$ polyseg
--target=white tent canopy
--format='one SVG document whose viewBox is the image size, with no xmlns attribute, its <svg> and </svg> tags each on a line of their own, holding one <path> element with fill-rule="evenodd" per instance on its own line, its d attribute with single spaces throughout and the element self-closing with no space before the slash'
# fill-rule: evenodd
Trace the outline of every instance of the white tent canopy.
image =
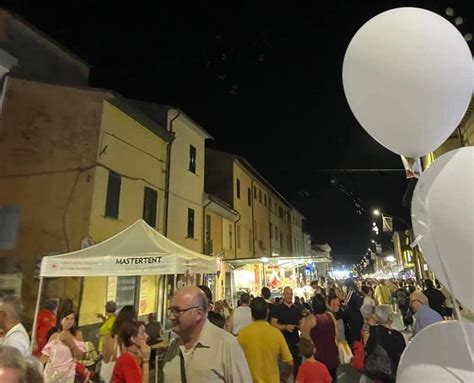
<svg viewBox="0 0 474 383">
<path fill-rule="evenodd" d="M 53 256 L 43 257 L 40 277 L 105 276 L 147 275 L 197 273 L 216 273 L 217 265 L 216 258 L 197 253 L 175 243 L 155 230 L 142 220 L 137 220 L 134 224 L 110 238 L 94 246 L 74 252 Z"/>
</svg>

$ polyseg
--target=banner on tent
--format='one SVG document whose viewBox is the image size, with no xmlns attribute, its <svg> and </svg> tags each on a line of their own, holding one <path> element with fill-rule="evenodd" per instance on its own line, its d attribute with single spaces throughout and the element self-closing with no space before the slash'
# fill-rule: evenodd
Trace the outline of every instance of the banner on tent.
<svg viewBox="0 0 474 383">
<path fill-rule="evenodd" d="M 216 273 L 216 260 L 210 257 L 209 260 L 199 259 L 187 259 L 183 257 L 167 255 L 168 256 L 151 256 L 121 256 L 93 258 L 86 258 L 48 257 L 44 257 L 41 265 L 41 276 L 46 277 L 81 276 L 109 276 L 134 275 L 183 274 L 187 272 L 192 273 Z"/>
</svg>

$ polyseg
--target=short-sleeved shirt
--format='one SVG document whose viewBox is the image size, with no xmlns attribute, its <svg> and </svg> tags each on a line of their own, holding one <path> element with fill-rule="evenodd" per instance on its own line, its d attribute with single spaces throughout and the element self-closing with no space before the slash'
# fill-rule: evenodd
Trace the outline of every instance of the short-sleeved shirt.
<svg viewBox="0 0 474 383">
<path fill-rule="evenodd" d="M 443 319 L 439 313 L 432 309 L 427 305 L 423 305 L 415 314 L 416 321 L 414 331 L 414 336 L 424 328 L 432 324 L 443 321 Z"/>
<path fill-rule="evenodd" d="M 252 377 L 254 383 L 280 383 L 280 378 L 278 364 L 279 360 L 286 362 L 292 361 L 293 359 L 287 344 L 281 332 L 277 329 L 273 327 L 265 320 L 256 320 L 241 330 L 237 340 L 242 347 L 249 365 L 250 370 Z"/>
<path fill-rule="evenodd" d="M 30 345 L 29 336 L 26 330 L 22 324 L 20 322 L 14 326 L 6 333 L 1 345 L 6 346 L 10 346 L 18 349 L 23 356 L 29 356 Z"/>
<path fill-rule="evenodd" d="M 296 306 L 294 304 L 289 307 L 283 303 L 284 304 L 275 305 L 272 312 L 272 318 L 276 318 L 278 320 L 277 323 L 281 325 L 290 325 L 299 326 L 300 321 L 303 317 L 301 310 Z M 299 341 L 299 335 L 296 329 L 292 332 L 282 330 L 282 332 L 288 345 L 289 345 L 290 349 L 294 349 Z"/>
<path fill-rule="evenodd" d="M 102 337 L 107 336 L 111 336 L 111 331 L 114 324 L 116 320 L 116 316 L 113 314 L 106 319 L 102 325 L 99 330 L 100 337 L 99 342 L 99 349 L 100 353 L 103 350 Z"/>
<path fill-rule="evenodd" d="M 125 352 L 118 358 L 115 364 L 113 371 L 112 379 L 112 383 L 142 383 L 142 373 L 141 369 L 136 360 L 129 352 Z"/>
<path fill-rule="evenodd" d="M 311 383 L 315 382 L 322 383 L 331 383 L 332 379 L 327 368 L 322 362 L 316 361 L 307 361 L 299 367 L 297 376 L 296 383 Z"/>
<path fill-rule="evenodd" d="M 247 383 L 252 381 L 250 371 L 242 348 L 233 335 L 206 320 L 195 346 L 190 350 L 185 350 L 181 338 L 175 339 L 171 344 L 165 356 L 165 364 L 163 368 L 164 382 L 181 382 L 180 351 L 182 352 L 185 363 L 185 370 L 188 383 L 207 383 L 222 382 Z"/>
</svg>

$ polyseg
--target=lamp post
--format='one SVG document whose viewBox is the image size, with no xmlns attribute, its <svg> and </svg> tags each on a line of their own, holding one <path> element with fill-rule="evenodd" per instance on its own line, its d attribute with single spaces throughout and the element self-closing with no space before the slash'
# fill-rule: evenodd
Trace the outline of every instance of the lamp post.
<svg viewBox="0 0 474 383">
<path fill-rule="evenodd" d="M 392 218 L 394 221 L 395 219 L 402 223 L 409 229 L 411 228 L 411 225 L 405 220 L 397 216 L 387 214 L 383 213 L 380 209 L 374 209 L 373 208 L 372 213 L 374 216 L 381 216 L 383 220 L 385 217 Z"/>
</svg>

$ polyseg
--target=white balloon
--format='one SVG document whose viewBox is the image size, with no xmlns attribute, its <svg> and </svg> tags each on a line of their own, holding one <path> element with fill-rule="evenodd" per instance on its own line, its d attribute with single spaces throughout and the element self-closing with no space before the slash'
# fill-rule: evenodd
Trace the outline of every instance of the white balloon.
<svg viewBox="0 0 474 383">
<path fill-rule="evenodd" d="M 343 66 L 343 83 L 345 94 L 352 111 L 359 122 L 374 139 L 395 153 L 414 158 L 428 154 L 438 148 L 450 135 L 458 125 L 466 111 L 473 91 L 473 77 L 471 52 L 464 38 L 454 26 L 442 17 L 432 12 L 417 8 L 396 8 L 378 15 L 370 20 L 360 28 L 351 41 L 345 54 Z"/>
<path fill-rule="evenodd" d="M 461 325 L 458 321 L 445 321 L 436 323 L 427 327 L 414 337 L 407 347 L 402 355 L 398 369 L 396 383 L 402 383 L 425 382 L 435 383 L 440 382 L 444 383 L 455 382 L 474 382 L 474 376 L 473 366 L 462 330 Z M 474 323 L 465 323 L 464 325 L 468 334 L 468 342 L 474 350 Z"/>
<path fill-rule="evenodd" d="M 411 208 L 412 220 L 415 235 L 418 239 L 421 250 L 430 267 L 443 285 L 447 287 L 456 298 L 472 310 L 474 309 L 474 163 L 474 147 L 464 147 L 446 153 L 435 160 L 431 165 L 421 176 L 414 191 Z M 440 257 L 442 258 L 447 274 L 445 273 Z"/>
</svg>

